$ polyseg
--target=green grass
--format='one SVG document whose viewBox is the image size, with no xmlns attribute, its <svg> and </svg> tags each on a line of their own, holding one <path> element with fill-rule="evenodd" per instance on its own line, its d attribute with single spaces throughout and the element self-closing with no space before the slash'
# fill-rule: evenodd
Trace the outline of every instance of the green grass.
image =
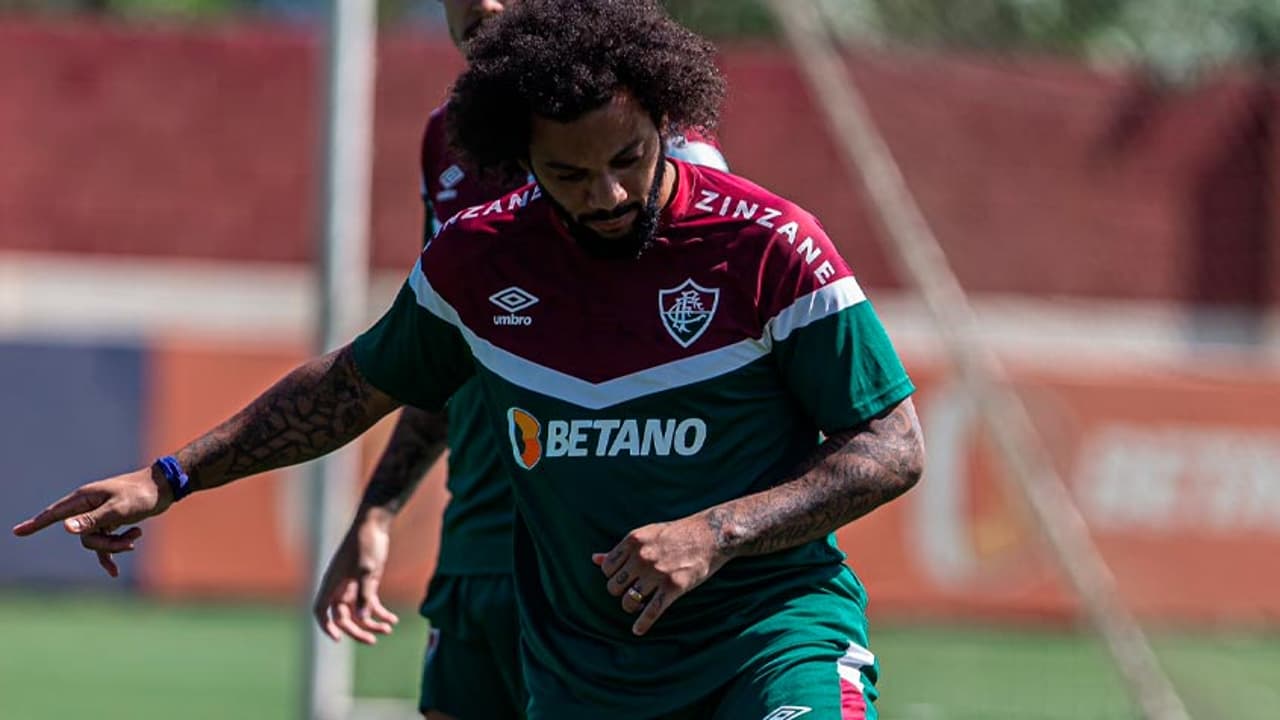
<svg viewBox="0 0 1280 720">
<path fill-rule="evenodd" d="M 28 720 L 75 717 L 140 720 L 155 718 L 291 718 L 297 716 L 302 622 L 288 607 L 162 604 L 109 596 L 82 597 L 0 594 L 0 718 Z M 1083 635 L 1062 631 L 956 626 L 895 626 L 874 629 L 873 645 L 883 667 L 881 714 L 886 720 L 1103 720 L 1132 718 L 1121 686 L 1098 643 Z M 1261 720 L 1280 716 L 1280 634 L 1161 634 L 1157 639 L 1158 654 L 1198 719 Z M 412 698 L 416 693 L 424 622 L 407 611 L 396 634 L 357 654 L 357 691 L 359 695 Z"/>
</svg>

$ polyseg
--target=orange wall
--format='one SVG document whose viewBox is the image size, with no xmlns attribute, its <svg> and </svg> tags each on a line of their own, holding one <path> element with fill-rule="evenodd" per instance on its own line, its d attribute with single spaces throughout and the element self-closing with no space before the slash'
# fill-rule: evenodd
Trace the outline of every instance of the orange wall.
<svg viewBox="0 0 1280 720">
<path fill-rule="evenodd" d="M 1145 617 L 1173 619 L 1279 620 L 1280 576 L 1263 571 L 1280 552 L 1280 491 L 1273 479 L 1280 459 L 1280 377 L 1244 374 L 1190 375 L 1175 371 L 1106 375 L 1015 371 L 1017 382 L 1127 599 Z M 1004 491 L 1000 466 L 988 449 L 955 387 L 933 367 L 913 363 L 931 461 L 924 481 L 911 494 L 840 531 L 841 544 L 870 589 L 877 615 L 947 615 L 1005 617 L 1064 617 L 1073 607 L 1018 500 Z M 285 596 L 298 591 L 303 561 L 301 475 L 290 471 L 248 480 L 217 492 L 201 494 L 152 523 L 143 562 L 143 588 L 166 596 Z M 286 371 L 301 354 L 282 350 L 239 352 L 193 342 L 169 342 L 155 353 L 151 442 L 155 453 L 174 447 L 234 410 Z M 445 491 L 439 471 L 430 477 L 398 523 L 386 593 L 401 602 L 417 601 L 433 568 Z M 384 422 L 364 444 L 367 466 L 383 444 L 389 425 Z M 364 477 L 352 477 L 353 495 Z"/>
</svg>

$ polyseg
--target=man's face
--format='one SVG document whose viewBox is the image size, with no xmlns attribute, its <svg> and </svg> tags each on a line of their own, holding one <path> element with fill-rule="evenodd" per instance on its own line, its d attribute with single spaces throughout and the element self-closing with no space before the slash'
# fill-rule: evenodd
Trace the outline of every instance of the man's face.
<svg viewBox="0 0 1280 720">
<path fill-rule="evenodd" d="M 500 13 L 516 0 L 442 0 L 450 35 L 456 45 L 462 50 L 465 41 L 470 39 L 485 20 Z"/>
<path fill-rule="evenodd" d="M 658 212 L 669 196 L 674 180 L 672 173 L 666 172 L 661 134 L 650 116 L 629 93 L 619 93 L 606 105 L 566 124 L 535 115 L 532 122 L 529 155 L 530 169 L 581 245 L 590 253 L 608 257 L 635 257 L 654 236 Z"/>
</svg>

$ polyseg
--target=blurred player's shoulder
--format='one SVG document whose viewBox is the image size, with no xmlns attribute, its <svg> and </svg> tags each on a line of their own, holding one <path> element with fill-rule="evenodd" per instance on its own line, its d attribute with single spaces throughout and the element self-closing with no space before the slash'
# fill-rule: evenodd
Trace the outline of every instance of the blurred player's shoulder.
<svg viewBox="0 0 1280 720">
<path fill-rule="evenodd" d="M 710 134 L 696 128 L 691 128 L 667 137 L 667 157 L 724 171 L 730 169 L 718 141 Z"/>
<path fill-rule="evenodd" d="M 498 184 L 471 169 L 449 143 L 446 117 L 447 103 L 433 110 L 424 129 L 421 148 L 421 187 L 423 199 L 428 203 L 435 219 L 442 222 L 448 218 L 476 204 L 494 198 L 515 186 Z"/>
</svg>

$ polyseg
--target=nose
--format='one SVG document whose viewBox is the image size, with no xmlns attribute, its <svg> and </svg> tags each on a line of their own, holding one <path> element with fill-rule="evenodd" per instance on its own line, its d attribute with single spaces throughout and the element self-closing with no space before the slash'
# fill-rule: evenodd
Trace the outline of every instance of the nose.
<svg viewBox="0 0 1280 720">
<path fill-rule="evenodd" d="M 587 203 L 591 211 L 610 211 L 622 204 L 627 199 L 627 193 L 613 173 L 602 173 L 589 185 Z"/>
<path fill-rule="evenodd" d="M 478 8 L 480 14 L 484 16 L 494 15 L 503 11 L 505 3 L 501 0 L 482 0 Z"/>
</svg>

